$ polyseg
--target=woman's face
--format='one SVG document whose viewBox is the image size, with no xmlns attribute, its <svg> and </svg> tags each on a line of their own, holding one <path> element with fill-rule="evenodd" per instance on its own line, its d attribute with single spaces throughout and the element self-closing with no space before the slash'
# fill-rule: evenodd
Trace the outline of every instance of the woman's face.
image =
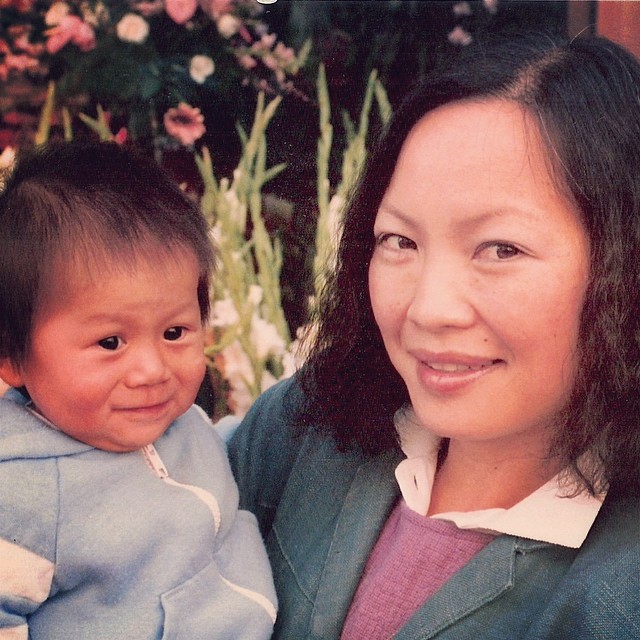
<svg viewBox="0 0 640 640">
<path fill-rule="evenodd" d="M 369 270 L 369 288 L 374 314 L 391 361 L 405 381 L 415 413 L 427 428 L 446 438 L 496 442 L 505 447 L 547 447 L 550 427 L 565 404 L 574 379 L 579 322 L 589 271 L 589 242 L 574 206 L 560 193 L 550 174 L 545 150 L 533 118 L 512 102 L 495 99 L 482 102 L 452 103 L 429 113 L 413 128 L 405 142 L 374 223 L 375 247 Z"/>
</svg>

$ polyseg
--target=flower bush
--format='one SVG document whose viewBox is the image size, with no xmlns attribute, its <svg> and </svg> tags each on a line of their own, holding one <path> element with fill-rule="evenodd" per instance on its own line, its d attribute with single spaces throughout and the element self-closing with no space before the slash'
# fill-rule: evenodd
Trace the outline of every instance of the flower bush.
<svg viewBox="0 0 640 640">
<path fill-rule="evenodd" d="M 308 45 L 298 54 L 280 42 L 260 19 L 262 5 L 254 0 L 62 0 L 50 2 L 31 0 L 0 0 L 0 80 L 8 82 L 19 77 L 41 85 L 50 79 L 56 82 L 56 105 L 66 107 L 72 120 L 78 113 L 95 111 L 99 104 L 118 125 L 127 128 L 129 138 L 161 149 L 191 145 L 205 134 L 206 126 L 195 110 L 211 105 L 219 118 L 222 111 L 233 124 L 249 90 L 256 89 L 275 95 L 294 90 L 294 78 L 305 61 Z"/>
</svg>

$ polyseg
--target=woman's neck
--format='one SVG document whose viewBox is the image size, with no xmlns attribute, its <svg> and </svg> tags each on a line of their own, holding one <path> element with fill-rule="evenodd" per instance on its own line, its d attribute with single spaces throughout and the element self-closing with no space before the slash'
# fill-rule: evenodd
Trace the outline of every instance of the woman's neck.
<svg viewBox="0 0 640 640">
<path fill-rule="evenodd" d="M 558 458 L 549 458 L 539 451 L 516 455 L 502 449 L 497 451 L 494 443 L 472 443 L 451 441 L 445 458 L 435 476 L 429 511 L 429 515 L 453 511 L 472 511 L 493 508 L 509 508 L 521 501 L 553 477 L 563 468 Z"/>
</svg>

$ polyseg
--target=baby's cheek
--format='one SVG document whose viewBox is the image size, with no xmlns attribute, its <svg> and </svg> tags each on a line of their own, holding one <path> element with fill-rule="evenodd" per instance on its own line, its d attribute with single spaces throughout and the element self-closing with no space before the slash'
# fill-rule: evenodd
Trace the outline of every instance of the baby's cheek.
<svg viewBox="0 0 640 640">
<path fill-rule="evenodd" d="M 185 365 L 182 375 L 184 385 L 188 386 L 191 390 L 197 393 L 206 372 L 206 362 L 203 349 L 200 349 L 193 353 L 188 364 Z"/>
</svg>

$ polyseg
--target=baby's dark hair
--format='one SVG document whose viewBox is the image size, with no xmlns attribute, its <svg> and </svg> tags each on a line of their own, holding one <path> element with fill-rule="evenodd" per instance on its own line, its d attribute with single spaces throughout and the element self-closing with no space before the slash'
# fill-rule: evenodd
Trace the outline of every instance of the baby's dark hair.
<svg viewBox="0 0 640 640">
<path fill-rule="evenodd" d="M 203 322 L 208 318 L 210 275 L 215 263 L 215 255 L 207 225 L 196 204 L 189 199 L 155 161 L 114 143 L 65 143 L 22 155 L 0 195 L 0 356 L 19 364 L 27 356 L 35 313 L 43 297 L 56 293 L 49 290 L 57 280 L 50 275 L 71 264 L 85 266 L 94 273 L 99 273 L 101 263 L 108 261 L 108 271 L 115 262 L 126 268 L 140 258 L 160 261 L 171 256 L 179 259 L 181 252 L 192 250 L 199 264 L 198 298 Z"/>
</svg>

